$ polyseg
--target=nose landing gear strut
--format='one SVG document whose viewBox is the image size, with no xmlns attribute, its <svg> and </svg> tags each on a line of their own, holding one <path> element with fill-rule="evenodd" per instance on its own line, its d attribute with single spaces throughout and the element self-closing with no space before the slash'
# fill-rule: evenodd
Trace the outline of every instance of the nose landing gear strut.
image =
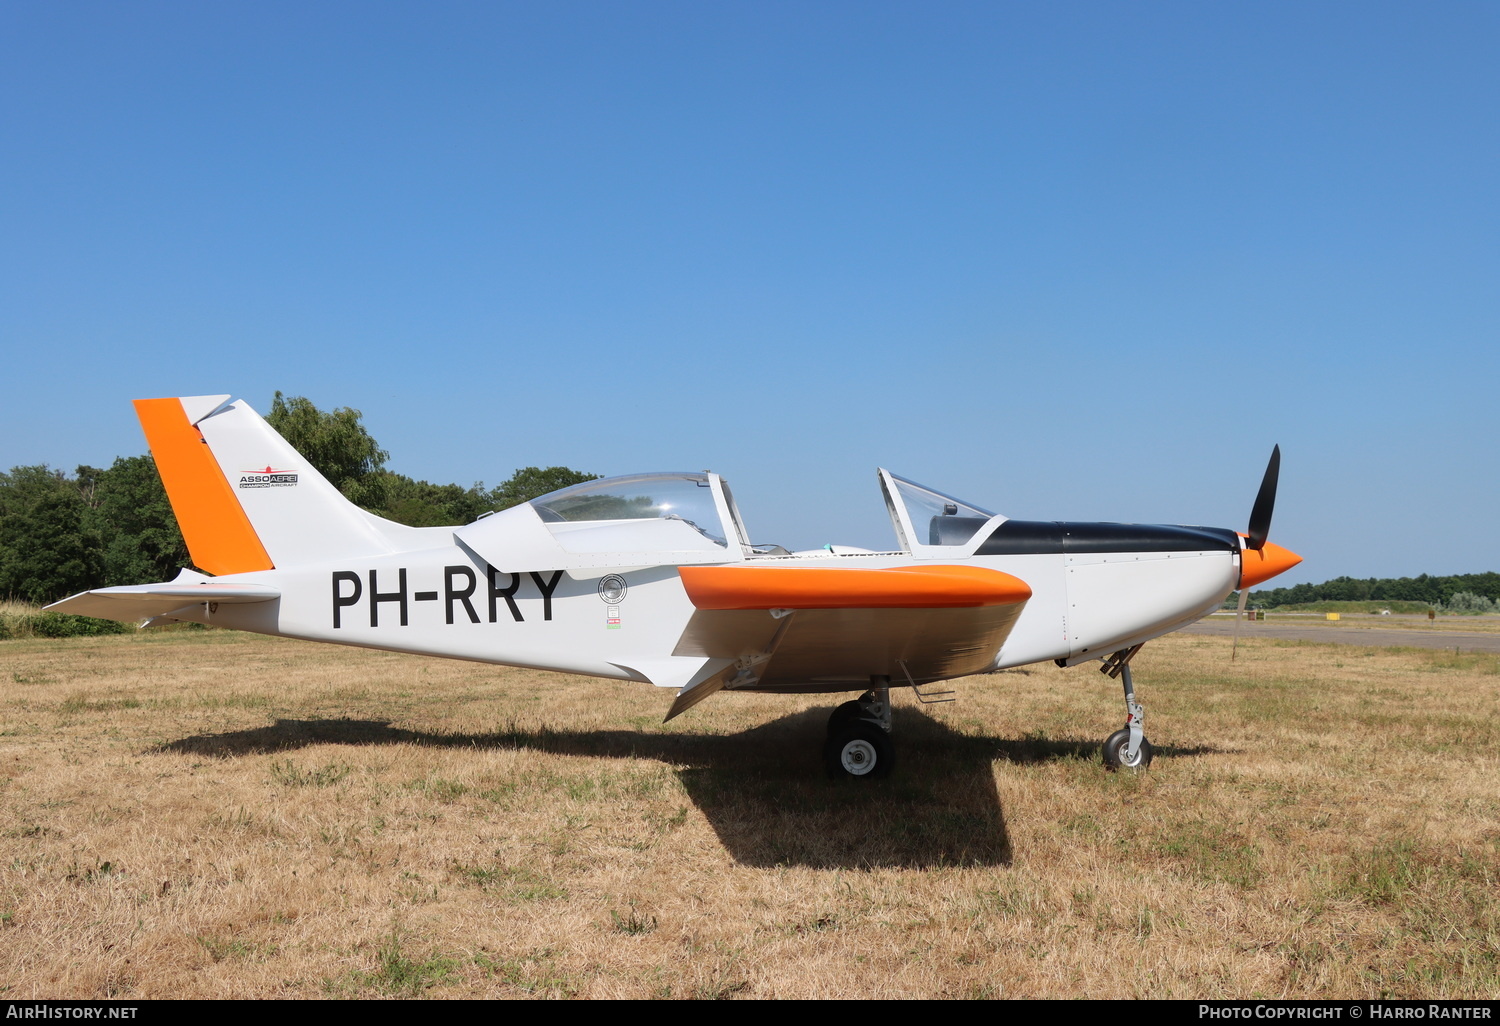
<svg viewBox="0 0 1500 1026">
<path fill-rule="evenodd" d="M 1105 767 L 1110 770 L 1120 769 L 1143 770 L 1152 762 L 1153 751 L 1143 732 L 1144 711 L 1142 706 L 1136 701 L 1129 662 L 1143 646 L 1139 644 L 1113 653 L 1099 669 L 1108 676 L 1122 680 L 1127 715 L 1125 727 L 1109 736 L 1103 744 L 1103 759 Z"/>
</svg>

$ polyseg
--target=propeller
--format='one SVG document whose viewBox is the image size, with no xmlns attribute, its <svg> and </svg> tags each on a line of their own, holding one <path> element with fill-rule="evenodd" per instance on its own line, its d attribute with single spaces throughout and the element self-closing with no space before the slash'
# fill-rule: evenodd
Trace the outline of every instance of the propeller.
<svg viewBox="0 0 1500 1026">
<path fill-rule="evenodd" d="M 1250 515 L 1247 548 L 1259 551 L 1263 549 L 1266 542 L 1273 514 L 1279 474 L 1280 454 L 1279 445 L 1275 445 Z"/>
<path fill-rule="evenodd" d="M 1245 549 L 1262 552 L 1266 544 L 1273 513 L 1279 476 L 1280 453 L 1279 444 L 1274 447 L 1251 511 Z M 1244 618 L 1250 586 L 1242 579 L 1240 583 L 1232 646 L 1231 661 L 1235 660 L 1240 625 Z"/>
</svg>

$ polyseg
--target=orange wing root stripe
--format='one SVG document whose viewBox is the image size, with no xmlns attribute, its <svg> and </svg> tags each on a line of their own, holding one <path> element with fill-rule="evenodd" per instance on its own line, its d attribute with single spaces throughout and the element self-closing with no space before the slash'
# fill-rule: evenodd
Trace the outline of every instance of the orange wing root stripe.
<svg viewBox="0 0 1500 1026">
<path fill-rule="evenodd" d="M 700 610 L 879 608 L 959 608 L 1013 604 L 1027 601 L 1033 592 L 1025 582 L 1009 574 L 985 568 L 960 566 L 918 566 L 877 569 L 711 566 L 683 567 L 678 568 L 690 601 Z"/>
<path fill-rule="evenodd" d="M 275 568 L 197 426 L 191 424 L 178 398 L 136 400 L 134 404 L 158 470 L 195 565 L 214 576 Z"/>
</svg>

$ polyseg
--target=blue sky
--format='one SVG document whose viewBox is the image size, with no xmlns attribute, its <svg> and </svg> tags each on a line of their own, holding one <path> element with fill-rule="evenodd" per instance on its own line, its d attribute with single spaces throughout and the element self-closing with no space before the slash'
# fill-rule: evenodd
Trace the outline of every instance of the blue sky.
<svg viewBox="0 0 1500 1026">
<path fill-rule="evenodd" d="M 144 450 L 130 398 L 230 392 L 265 410 L 275 390 L 361 411 L 397 471 L 428 480 L 498 483 L 520 466 L 561 464 L 600 473 L 710 468 L 727 476 L 756 538 L 791 545 L 890 543 L 876 465 L 1017 517 L 1244 525 L 1272 443 L 1284 448 L 1282 485 L 1272 537 L 1308 560 L 1280 581 L 1500 570 L 1494 525 L 1500 260 L 1499 6 L 1483 3 L 566 3 L 16 3 L 0 8 L 0 465 L 101 463 Z"/>
</svg>

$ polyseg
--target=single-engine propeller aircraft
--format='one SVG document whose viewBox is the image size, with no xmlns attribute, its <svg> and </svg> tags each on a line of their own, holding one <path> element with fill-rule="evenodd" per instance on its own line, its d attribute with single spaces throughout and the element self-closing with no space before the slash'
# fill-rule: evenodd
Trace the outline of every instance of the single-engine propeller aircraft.
<svg viewBox="0 0 1500 1026">
<path fill-rule="evenodd" d="M 751 542 L 725 480 L 713 473 L 651 473 L 587 481 L 452 528 L 412 528 L 383 519 L 354 506 L 242 400 L 206 396 L 141 400 L 134 403 L 195 565 L 171 582 L 86 591 L 47 607 L 62 612 L 155 624 L 189 621 L 280 636 L 646 682 L 675 691 L 668 721 L 720 690 L 789 693 L 864 692 L 830 715 L 824 757 L 833 776 L 882 777 L 892 768 L 890 688 L 910 687 L 925 701 L 924 685 L 1049 660 L 1065 666 L 1103 659 L 1103 671 L 1123 682 L 1127 724 L 1103 744 L 1106 766 L 1144 768 L 1152 759 L 1128 664 L 1141 645 L 1216 610 L 1235 588 L 1248 589 L 1301 562 L 1299 556 L 1267 541 L 1279 468 L 1279 448 L 1273 452 L 1245 533 L 1202 527 L 1015 520 L 879 469 L 899 547 L 885 553 L 835 545 L 803 553 Z"/>
</svg>

